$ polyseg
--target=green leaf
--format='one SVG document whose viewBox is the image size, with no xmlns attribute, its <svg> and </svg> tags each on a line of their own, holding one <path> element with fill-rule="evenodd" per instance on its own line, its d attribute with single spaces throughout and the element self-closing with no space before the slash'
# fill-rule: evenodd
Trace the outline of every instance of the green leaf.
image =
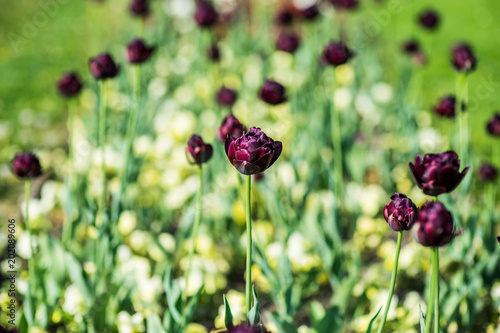
<svg viewBox="0 0 500 333">
<path fill-rule="evenodd" d="M 421 307 L 419 304 L 419 310 L 420 326 L 420 331 L 421 333 L 425 333 L 426 332 L 425 325 L 425 315 L 424 317 L 423 313 L 421 309 Z"/>
<path fill-rule="evenodd" d="M 223 295 L 224 304 L 225 308 L 225 325 L 227 329 L 232 329 L 234 326 L 232 313 L 230 308 L 229 304 L 225 295 Z"/>
<path fill-rule="evenodd" d="M 27 323 L 27 325 L 33 325 L 35 315 L 34 311 L 33 300 L 31 295 L 32 293 L 30 285 L 28 285 L 24 301 L 24 311 L 23 316 Z"/>
<path fill-rule="evenodd" d="M 382 308 L 382 305 L 377 312 L 372 319 L 371 319 L 367 329 L 366 333 L 371 333 L 374 324 Z"/>
<path fill-rule="evenodd" d="M 203 289 L 204 285 L 202 285 L 197 291 L 195 295 L 193 295 L 186 306 L 184 313 L 185 318 L 184 318 L 186 323 L 189 323 L 191 319 L 194 312 L 195 306 L 197 305 L 201 292 Z"/>
<path fill-rule="evenodd" d="M 171 270 L 172 269 L 168 268 L 165 274 L 164 283 L 164 288 L 166 293 L 167 303 L 169 308 L 169 312 L 173 319 L 178 323 L 182 323 L 182 317 L 177 308 L 177 302 L 181 295 L 181 291 L 178 283 L 173 282 L 171 276 Z"/>
<path fill-rule="evenodd" d="M 23 313 L 20 319 L 19 326 L 18 325 L 19 331 L 20 332 L 28 332 L 29 328 L 29 327 L 25 313 Z"/>
<path fill-rule="evenodd" d="M 260 321 L 260 317 L 259 312 L 260 308 L 260 304 L 258 300 L 254 285 L 252 285 L 252 290 L 254 306 L 251 309 L 248 314 L 248 319 L 251 326 L 253 326 L 257 325 Z"/>
<path fill-rule="evenodd" d="M 150 333 L 163 333 L 165 332 L 162 326 L 159 316 L 156 313 L 149 316 L 147 322 L 147 332 Z"/>
<path fill-rule="evenodd" d="M 70 276 L 71 280 L 77 287 L 84 297 L 85 303 L 89 307 L 92 303 L 89 290 L 83 274 L 82 268 L 79 262 L 74 258 L 72 254 L 66 252 L 65 259 L 68 273 Z"/>
<path fill-rule="evenodd" d="M 314 300 L 309 304 L 311 321 L 315 327 L 324 317 L 326 313 L 326 312 L 323 306 L 318 301 Z"/>
</svg>

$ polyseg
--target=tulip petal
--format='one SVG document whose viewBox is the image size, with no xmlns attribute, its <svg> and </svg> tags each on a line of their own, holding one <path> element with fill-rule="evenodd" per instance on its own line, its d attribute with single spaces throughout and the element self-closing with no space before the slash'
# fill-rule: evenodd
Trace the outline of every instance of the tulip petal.
<svg viewBox="0 0 500 333">
<path fill-rule="evenodd" d="M 233 164 L 235 167 L 241 174 L 248 175 L 256 174 L 261 172 L 261 170 L 257 165 L 243 161 L 235 160 Z"/>
<path fill-rule="evenodd" d="M 268 168 L 273 165 L 276 160 L 278 159 L 282 152 L 282 142 L 278 141 L 273 142 L 274 150 L 275 150 L 270 163 L 268 167 Z"/>
</svg>

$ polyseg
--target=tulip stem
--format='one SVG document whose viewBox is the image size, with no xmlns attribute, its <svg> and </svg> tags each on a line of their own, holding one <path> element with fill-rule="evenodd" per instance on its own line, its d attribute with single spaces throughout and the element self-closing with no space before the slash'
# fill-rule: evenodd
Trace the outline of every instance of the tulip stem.
<svg viewBox="0 0 500 333">
<path fill-rule="evenodd" d="M 461 73 L 458 77 L 456 86 L 457 86 L 455 110 L 458 118 L 459 132 L 459 150 L 461 159 L 466 163 L 468 163 L 466 153 L 467 155 L 468 137 L 468 125 L 467 116 L 466 112 L 462 110 L 462 106 L 467 102 L 467 75 Z"/>
<path fill-rule="evenodd" d="M 431 332 L 431 327 L 432 317 L 434 313 L 434 309 L 438 304 L 438 298 L 436 297 L 437 289 L 437 281 L 438 259 L 438 248 L 433 246 L 432 251 L 432 269 L 430 285 L 430 295 L 428 303 L 428 310 L 426 316 L 426 320 L 425 325 L 427 332 Z M 437 324 L 435 322 L 435 333 L 438 328 Z M 435 321 L 439 316 L 438 312 L 435 316 Z"/>
<path fill-rule="evenodd" d="M 434 326 L 434 333 L 439 333 L 439 247 L 432 247 L 432 282 L 434 286 L 434 301 L 433 299 L 435 311 Z"/>
<path fill-rule="evenodd" d="M 378 333 L 382 333 L 386 320 L 390 306 L 395 286 L 398 266 L 399 257 L 400 253 L 402 239 L 403 231 L 398 232 L 397 246 L 393 269 L 391 279 L 389 292 L 383 316 L 380 324 L 378 329 Z"/>
<path fill-rule="evenodd" d="M 29 214 L 29 206 L 31 194 L 31 180 L 25 180 L 25 225 L 27 230 L 29 234 L 29 242 L 30 246 L 31 254 L 28 261 L 28 269 L 30 284 L 29 290 L 32 291 L 37 290 L 35 285 L 36 281 L 35 276 L 37 275 L 36 268 L 36 264 L 34 259 L 35 253 L 35 247 L 33 243 L 32 231 L 30 223 Z"/>
<path fill-rule="evenodd" d="M 100 99 L 99 122 L 99 132 L 98 134 L 99 138 L 98 142 L 100 147 L 101 161 L 101 167 L 102 187 L 99 206 L 99 215 L 101 225 L 103 225 L 106 219 L 106 207 L 105 209 L 106 201 L 106 187 L 107 183 L 106 174 L 105 151 L 106 135 L 106 120 L 107 116 L 106 99 L 106 83 L 103 79 L 100 83 L 100 91 L 101 95 Z"/>
<path fill-rule="evenodd" d="M 190 272 L 192 264 L 192 257 L 193 257 L 196 245 L 196 239 L 198 232 L 201 220 L 202 210 L 202 204 L 203 182 L 203 169 L 202 164 L 199 164 L 199 188 L 197 200 L 197 207 L 196 216 L 192 231 L 191 238 L 191 242 L 189 251 L 188 256 L 188 264 L 186 270 L 184 274 L 185 288 L 182 297 L 184 305 L 187 299 L 188 284 Z"/>
<path fill-rule="evenodd" d="M 335 70 L 333 70 L 332 75 L 332 82 L 329 82 L 326 76 L 326 85 L 330 84 L 332 89 L 331 98 L 331 112 L 330 116 L 331 124 L 331 135 L 334 157 L 334 166 L 335 190 L 334 188 L 336 207 L 338 204 L 341 200 L 343 192 L 343 187 L 342 189 L 343 181 L 343 161 L 342 144 L 340 120 L 340 113 L 336 108 L 334 102 L 334 98 Z"/>
<path fill-rule="evenodd" d="M 125 155 L 121 185 L 120 190 L 120 196 L 123 194 L 128 178 L 129 163 L 132 150 L 133 141 L 134 141 L 136 134 L 141 93 L 141 70 L 139 65 L 134 66 L 135 79 L 134 84 L 134 93 L 135 97 L 134 104 L 130 112 L 129 117 L 125 141 Z"/>
<path fill-rule="evenodd" d="M 245 290 L 246 298 L 246 312 L 247 318 L 251 308 L 251 268 L 252 246 L 252 237 L 251 214 L 251 175 L 247 175 L 246 190 L 246 221 L 247 243 L 246 266 L 246 286 Z"/>
</svg>

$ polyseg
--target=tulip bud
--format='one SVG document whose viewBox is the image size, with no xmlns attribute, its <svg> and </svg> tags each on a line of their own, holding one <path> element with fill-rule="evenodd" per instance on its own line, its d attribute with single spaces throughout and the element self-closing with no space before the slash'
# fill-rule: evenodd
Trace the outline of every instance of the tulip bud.
<svg viewBox="0 0 500 333">
<path fill-rule="evenodd" d="M 317 4 L 314 4 L 308 7 L 299 9 L 298 12 L 300 17 L 305 20 L 312 20 L 316 19 L 319 15 L 320 13 Z"/>
<path fill-rule="evenodd" d="M 218 18 L 218 14 L 214 8 L 212 4 L 204 0 L 198 0 L 194 17 L 195 20 L 198 25 L 203 28 L 208 28 L 213 26 L 216 22 Z"/>
<path fill-rule="evenodd" d="M 500 136 L 500 113 L 495 113 L 493 117 L 491 119 L 487 124 L 487 130 L 489 133 L 490 134 L 494 136 Z"/>
<path fill-rule="evenodd" d="M 413 39 L 405 42 L 403 44 L 402 48 L 403 52 L 411 56 L 412 59 L 415 64 L 421 66 L 426 64 L 427 63 L 427 59 L 425 55 L 421 49 L 418 41 Z"/>
<path fill-rule="evenodd" d="M 219 62 L 221 57 L 219 47 L 218 48 L 217 44 L 212 44 L 207 50 L 206 52 L 209 59 L 210 59 L 214 62 Z"/>
<path fill-rule="evenodd" d="M 440 101 L 434 108 L 434 110 L 438 115 L 449 118 L 454 118 L 455 116 L 455 110 L 456 100 L 455 96 L 451 95 L 445 95 Z M 462 110 L 466 109 L 464 104 L 462 104 L 462 105 Z"/>
<path fill-rule="evenodd" d="M 417 242 L 426 247 L 432 247 L 443 246 L 449 243 L 454 238 L 453 227 L 454 224 L 452 215 L 441 202 L 436 202 L 428 201 L 420 207 L 418 219 L 412 231 L 413 237 Z"/>
<path fill-rule="evenodd" d="M 492 165 L 488 163 L 483 163 L 479 171 L 479 175 L 480 179 L 484 182 L 490 182 L 496 179 L 498 175 L 498 170 Z"/>
<path fill-rule="evenodd" d="M 438 28 L 440 22 L 440 18 L 438 13 L 434 10 L 428 9 L 420 14 L 418 20 L 421 26 L 425 29 L 430 30 L 434 30 Z"/>
<path fill-rule="evenodd" d="M 457 154 L 453 151 L 449 151 L 439 154 L 426 154 L 423 159 L 419 153 L 415 159 L 415 164 L 409 163 L 409 166 L 414 179 L 418 187 L 423 190 L 424 195 L 437 196 L 441 194 L 450 192 L 458 186 L 469 170 L 467 166 L 461 173 L 459 172 L 460 162 Z"/>
<path fill-rule="evenodd" d="M 396 193 L 390 197 L 392 201 L 387 205 L 384 206 L 384 217 L 388 223 L 389 227 L 395 231 L 399 231 L 410 230 L 418 216 L 418 212 L 417 208 L 413 202 L 406 195 L 398 193 Z"/>
<path fill-rule="evenodd" d="M 334 66 L 338 66 L 344 64 L 354 55 L 352 51 L 342 42 L 330 42 L 323 51 L 322 56 L 323 61 L 329 64 Z"/>
<path fill-rule="evenodd" d="M 136 16 L 146 17 L 150 12 L 149 0 L 132 0 L 130 4 L 129 9 L 132 14 Z"/>
<path fill-rule="evenodd" d="M 279 50 L 290 53 L 294 53 L 298 48 L 300 43 L 300 39 L 298 35 L 296 33 L 292 33 L 282 32 L 279 36 L 277 41 L 276 44 L 276 48 Z"/>
<path fill-rule="evenodd" d="M 329 0 L 330 3 L 336 8 L 342 10 L 349 10 L 356 9 L 358 6 L 358 0 Z"/>
<path fill-rule="evenodd" d="M 237 93 L 235 90 L 222 86 L 216 95 L 217 102 L 222 106 L 231 107 L 235 102 L 237 97 Z"/>
<path fill-rule="evenodd" d="M 71 72 L 63 75 L 61 78 L 57 83 L 57 88 L 60 94 L 65 97 L 70 97 L 74 96 L 79 93 L 82 88 L 82 84 L 78 76 L 75 72 Z"/>
<path fill-rule="evenodd" d="M 155 48 L 154 46 L 149 47 L 145 45 L 144 41 L 141 39 L 136 39 L 127 44 L 126 57 L 129 62 L 133 64 L 139 64 L 144 62 L 148 60 L 151 56 Z"/>
<path fill-rule="evenodd" d="M 287 99 L 285 95 L 285 87 L 279 83 L 275 81 L 271 80 L 266 80 L 260 91 L 259 96 L 263 101 L 269 104 L 273 105 L 277 105 L 282 103 L 286 101 Z"/>
<path fill-rule="evenodd" d="M 212 157 L 213 153 L 213 149 L 211 145 L 205 143 L 199 135 L 193 134 L 190 139 L 187 146 L 186 150 L 186 154 L 189 163 L 194 164 L 199 164 L 206 163 Z"/>
<path fill-rule="evenodd" d="M 469 45 L 465 44 L 457 44 L 452 51 L 452 63 L 454 67 L 457 71 L 467 73 L 475 69 L 477 64 L 477 59 Z"/>
<path fill-rule="evenodd" d="M 239 122 L 239 121 L 234 115 L 230 114 L 231 115 L 226 116 L 217 131 L 217 137 L 220 142 L 224 143 L 228 136 L 237 138 L 243 135 L 246 130 L 245 126 Z"/>
<path fill-rule="evenodd" d="M 34 178 L 40 176 L 42 172 L 38 157 L 31 153 L 21 153 L 16 155 L 12 161 L 11 169 L 18 177 L 23 178 Z"/>
<path fill-rule="evenodd" d="M 282 143 L 269 138 L 260 128 L 252 127 L 250 130 L 238 138 L 232 137 L 228 137 L 225 142 L 225 149 L 229 160 L 241 174 L 248 175 L 257 174 L 263 172 L 275 163 L 282 151 Z"/>
<path fill-rule="evenodd" d="M 292 11 L 291 11 L 289 7 L 283 7 L 276 15 L 274 19 L 274 22 L 279 26 L 288 26 L 292 24 L 294 16 Z"/>
<path fill-rule="evenodd" d="M 100 80 L 111 78 L 115 77 L 118 73 L 120 68 L 115 63 L 111 56 L 107 53 L 98 55 L 94 58 L 90 59 L 89 64 L 90 62 L 90 68 L 91 72 L 95 79 Z"/>
</svg>

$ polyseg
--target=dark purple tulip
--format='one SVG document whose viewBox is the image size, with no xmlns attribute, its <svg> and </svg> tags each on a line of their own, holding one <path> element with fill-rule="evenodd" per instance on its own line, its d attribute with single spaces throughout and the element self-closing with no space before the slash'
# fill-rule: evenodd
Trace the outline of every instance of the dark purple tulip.
<svg viewBox="0 0 500 333">
<path fill-rule="evenodd" d="M 235 326 L 227 331 L 223 331 L 226 333 L 270 333 L 268 330 L 259 326 L 250 326 L 243 324 Z"/>
<path fill-rule="evenodd" d="M 438 13 L 432 9 L 428 9 L 421 13 L 418 19 L 419 22 L 421 26 L 425 29 L 430 30 L 434 30 L 438 28 L 440 22 L 440 18 Z"/>
<path fill-rule="evenodd" d="M 348 10 L 357 8 L 358 6 L 358 0 L 329 0 L 329 1 L 335 8 L 340 9 Z"/>
<path fill-rule="evenodd" d="M 317 4 L 314 4 L 306 8 L 298 9 L 298 13 L 301 18 L 305 20 L 312 20 L 316 19 L 319 15 L 320 13 Z"/>
<path fill-rule="evenodd" d="M 402 47 L 402 51 L 407 54 L 411 56 L 412 59 L 415 64 L 420 66 L 424 65 L 427 61 L 426 57 L 422 50 L 421 51 L 420 45 L 418 41 L 414 39 L 412 39 L 403 43 Z"/>
<path fill-rule="evenodd" d="M 222 86 L 218 92 L 216 94 L 216 98 L 218 103 L 223 106 L 230 107 L 234 104 L 237 98 L 237 93 L 235 90 Z"/>
<path fill-rule="evenodd" d="M 218 18 L 218 14 L 214 8 L 212 4 L 204 0 L 198 0 L 195 13 L 194 18 L 199 27 L 207 28 L 212 27 L 216 23 Z"/>
<path fill-rule="evenodd" d="M 454 67 L 457 71 L 467 73 L 475 69 L 477 64 L 477 59 L 475 55 L 469 45 L 465 44 L 458 44 L 453 47 L 452 52 L 452 63 Z"/>
<path fill-rule="evenodd" d="M 148 47 L 142 39 L 135 39 L 127 45 L 126 56 L 127 60 L 133 64 L 139 64 L 144 62 L 148 60 L 151 56 L 155 48 L 154 46 Z"/>
<path fill-rule="evenodd" d="M 150 11 L 149 0 L 132 0 L 130 4 L 129 9 L 132 14 L 136 16 L 140 16 L 144 17 L 148 15 L 149 15 Z"/>
<path fill-rule="evenodd" d="M 417 242 L 426 247 L 432 247 L 443 246 L 449 243 L 454 238 L 453 227 L 453 218 L 451 214 L 441 202 L 428 201 L 420 207 L 418 219 L 412 231 L 413 237 Z"/>
<path fill-rule="evenodd" d="M 57 88 L 60 94 L 65 97 L 70 97 L 74 96 L 79 93 L 82 88 L 82 84 L 78 76 L 75 72 L 71 72 L 63 75 L 61 78 L 57 83 Z"/>
<path fill-rule="evenodd" d="M 42 172 L 41 166 L 37 157 L 37 156 L 31 153 L 21 153 L 16 155 L 12 161 L 12 170 L 18 177 L 23 178 L 32 178 L 40 176 Z"/>
<path fill-rule="evenodd" d="M 230 114 L 225 117 L 220 126 L 217 130 L 217 137 L 220 142 L 224 143 L 228 137 L 233 137 L 237 138 L 241 137 L 246 130 L 245 126 L 239 122 L 239 121 L 234 115 Z"/>
<path fill-rule="evenodd" d="M 290 53 L 294 53 L 298 48 L 300 44 L 300 38 L 296 33 L 282 32 L 279 36 L 277 41 L 276 44 L 276 48 L 279 50 Z"/>
<path fill-rule="evenodd" d="M 487 124 L 487 130 L 489 133 L 490 134 L 494 136 L 500 136 L 500 113 L 496 112 L 494 115 L 491 119 Z"/>
<path fill-rule="evenodd" d="M 411 229 L 418 216 L 418 210 L 414 203 L 405 195 L 400 193 L 396 193 L 390 197 L 392 201 L 387 205 L 384 206 L 384 217 L 388 223 L 389 227 L 395 231 L 402 231 Z"/>
<path fill-rule="evenodd" d="M 213 153 L 213 149 L 211 145 L 204 143 L 203 139 L 199 135 L 193 134 L 188 142 L 186 149 L 186 154 L 189 163 L 194 164 L 200 164 L 205 163 L 212 157 Z"/>
<path fill-rule="evenodd" d="M 221 57 L 220 54 L 220 50 L 217 44 L 211 44 L 207 49 L 206 53 L 207 53 L 208 58 L 212 60 L 214 62 L 219 62 Z"/>
<path fill-rule="evenodd" d="M 285 95 L 285 87 L 279 83 L 275 81 L 271 80 L 266 80 L 260 91 L 259 96 L 263 101 L 269 104 L 273 105 L 277 105 L 282 103 L 286 101 L 287 99 Z"/>
<path fill-rule="evenodd" d="M 496 179 L 498 175 L 498 171 L 497 168 L 492 165 L 488 163 L 483 163 L 479 171 L 479 175 L 480 179 L 484 182 L 488 182 L 492 181 Z"/>
<path fill-rule="evenodd" d="M 440 101 L 434 108 L 434 110 L 438 115 L 449 118 L 454 118 L 455 116 L 455 108 L 456 100 L 455 96 L 451 95 L 445 95 Z"/>
<path fill-rule="evenodd" d="M 95 79 L 100 80 L 115 77 L 118 73 L 120 68 L 115 63 L 111 56 L 107 53 L 98 55 L 94 58 L 90 59 L 89 64 L 90 62 L 90 68 L 91 72 Z"/>
<path fill-rule="evenodd" d="M 292 11 L 289 7 L 285 7 L 281 9 L 280 9 L 276 15 L 274 19 L 274 21 L 277 25 L 282 26 L 288 26 L 292 24 L 294 16 Z"/>
<path fill-rule="evenodd" d="M 323 61 L 329 64 L 334 66 L 338 66 L 344 64 L 354 55 L 352 51 L 342 42 L 330 42 L 326 47 L 323 52 L 322 57 Z"/>
<path fill-rule="evenodd" d="M 248 175 L 257 174 L 263 172 L 271 166 L 278 158 L 282 151 L 282 143 L 269 138 L 260 128 L 252 127 L 250 130 L 238 138 L 232 137 L 228 137 L 225 142 L 225 149 L 229 160 L 241 174 Z"/>
<path fill-rule="evenodd" d="M 499 242 L 500 244 L 500 236 L 497 236 L 497 242 Z"/>
<path fill-rule="evenodd" d="M 449 151 L 439 154 L 426 154 L 423 159 L 419 153 L 415 159 L 415 164 L 409 163 L 409 166 L 414 179 L 418 187 L 423 190 L 424 195 L 437 196 L 441 194 L 450 192 L 458 186 L 469 170 L 467 166 L 461 173 L 459 172 L 460 162 L 457 154 L 453 151 Z"/>
</svg>

